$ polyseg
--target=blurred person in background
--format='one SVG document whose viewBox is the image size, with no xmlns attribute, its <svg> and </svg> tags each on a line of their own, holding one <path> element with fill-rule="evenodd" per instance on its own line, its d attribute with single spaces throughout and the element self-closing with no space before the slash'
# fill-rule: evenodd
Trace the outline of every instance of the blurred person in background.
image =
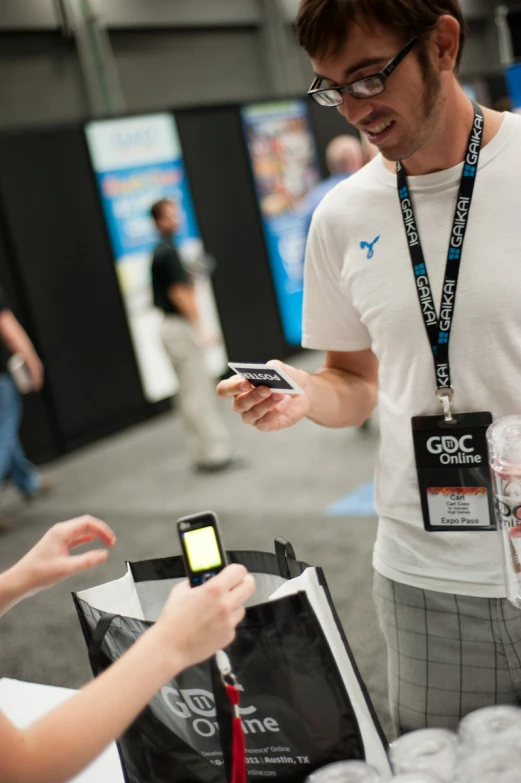
<svg viewBox="0 0 521 783">
<path fill-rule="evenodd" d="M 180 412 L 194 462 L 194 468 L 200 472 L 214 472 L 237 466 L 239 461 L 232 449 L 230 437 L 214 393 L 214 388 L 204 354 L 204 336 L 200 330 L 194 281 L 182 264 L 174 243 L 174 238 L 179 226 L 178 206 L 171 199 L 161 199 L 152 205 L 151 210 L 160 238 L 153 255 L 151 271 L 154 305 L 163 312 L 162 339 L 179 382 L 178 400 Z"/>
<path fill-rule="evenodd" d="M 378 153 L 377 148 L 370 144 L 360 140 L 351 134 L 342 134 L 331 140 L 326 148 L 326 160 L 330 176 L 316 185 L 309 193 L 304 203 L 304 207 L 306 218 L 306 236 L 309 232 L 312 217 L 321 200 L 338 184 L 357 172 Z M 368 431 L 370 424 L 369 418 L 358 426 L 360 431 Z"/>
<path fill-rule="evenodd" d="M 173 588 L 157 622 L 116 662 L 71 698 L 27 727 L 20 730 L 0 711 L 0 780 L 4 783 L 63 783 L 70 780 L 98 756 L 113 740 L 117 739 L 167 682 L 189 666 L 206 660 L 233 641 L 236 627 L 245 615 L 244 603 L 254 593 L 255 581 L 242 565 L 232 564 L 203 585 L 193 589 L 186 580 Z M 113 547 L 116 541 L 113 531 L 102 521 L 88 515 L 54 525 L 24 557 L 0 575 L 0 616 L 20 601 L 75 575 L 101 564 L 107 559 L 108 550 L 104 548 L 76 554 L 71 553 L 76 547 L 98 541 L 105 547 Z"/>
<path fill-rule="evenodd" d="M 521 614 L 507 599 L 500 549 L 487 501 L 468 517 L 450 513 L 446 504 L 428 506 L 427 486 L 419 480 L 411 418 L 421 417 L 426 428 L 444 427 L 453 393 L 452 437 L 466 440 L 476 411 L 481 413 L 483 439 L 487 420 L 521 412 L 521 322 L 519 317 L 521 237 L 520 225 L 521 117 L 473 105 L 456 78 L 465 39 L 464 17 L 458 0 L 301 0 L 296 22 L 299 41 L 310 57 L 316 77 L 309 93 L 329 111 L 338 111 L 381 151 L 366 167 L 326 195 L 314 214 L 308 241 L 305 272 L 303 346 L 327 352 L 323 368 L 313 374 L 280 364 L 305 392 L 292 397 L 234 378 L 221 382 L 217 393 L 233 399 L 233 409 L 260 431 L 278 431 L 306 418 L 327 427 L 348 427 L 365 421 L 379 400 L 381 440 L 377 458 L 375 504 L 380 521 L 373 555 L 375 603 L 387 646 L 391 716 L 397 733 L 428 727 L 455 728 L 462 717 L 477 708 L 497 704 L 518 704 L 521 697 Z M 476 487 L 474 475 L 462 472 L 455 480 Z M 492 491 L 484 470 L 479 480 L 486 499 Z M 487 454 L 480 449 L 479 462 L 486 463 Z M 425 438 L 419 453 L 429 451 Z"/>
<path fill-rule="evenodd" d="M 20 395 L 8 371 L 9 355 L 19 354 L 24 362 L 31 381 L 31 391 L 37 392 L 43 387 L 44 375 L 43 366 L 29 337 L 14 315 L 10 308 L 3 290 L 0 287 L 0 492 L 5 479 L 10 478 L 26 499 L 30 500 L 38 497 L 50 489 L 50 480 L 41 476 L 34 466 L 26 457 L 18 435 L 22 417 L 22 404 Z M 4 532 L 12 527 L 11 523 L 0 511 L 0 532 Z"/>
<path fill-rule="evenodd" d="M 326 148 L 326 161 L 330 176 L 316 185 L 308 194 L 303 205 L 303 210 L 306 217 L 306 234 L 308 233 L 314 211 L 322 200 L 324 196 L 338 184 L 362 168 L 365 162 L 361 142 L 354 135 L 344 134 L 336 137 L 329 142 Z"/>
</svg>

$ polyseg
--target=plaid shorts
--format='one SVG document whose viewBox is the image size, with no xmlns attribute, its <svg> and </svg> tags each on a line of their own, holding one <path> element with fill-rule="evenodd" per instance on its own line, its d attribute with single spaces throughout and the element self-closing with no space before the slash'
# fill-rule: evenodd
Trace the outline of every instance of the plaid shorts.
<svg viewBox="0 0 521 783">
<path fill-rule="evenodd" d="M 395 582 L 375 573 L 374 596 L 379 622 L 387 644 L 389 696 L 391 716 L 397 734 L 426 727 L 442 727 L 455 729 L 460 719 L 468 713 L 481 707 L 499 704 L 519 704 L 521 700 L 521 610 L 516 609 L 505 599 L 471 597 L 424 590 Z"/>
</svg>

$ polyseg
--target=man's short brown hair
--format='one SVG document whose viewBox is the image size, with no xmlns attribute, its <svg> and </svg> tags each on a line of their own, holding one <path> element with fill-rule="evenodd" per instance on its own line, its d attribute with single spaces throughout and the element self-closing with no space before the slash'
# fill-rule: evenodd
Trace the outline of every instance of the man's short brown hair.
<svg viewBox="0 0 521 783">
<path fill-rule="evenodd" d="M 164 207 L 173 203 L 171 199 L 167 198 L 163 198 L 153 203 L 150 209 L 150 213 L 156 224 L 160 219 L 162 215 Z"/>
<path fill-rule="evenodd" d="M 301 0 L 296 20 L 296 26 L 298 42 L 307 52 L 309 56 L 321 59 L 326 56 L 336 56 L 344 49 L 348 36 L 349 26 L 355 22 L 370 29 L 375 24 L 402 36 L 404 44 L 414 37 L 423 41 L 436 26 L 440 17 L 444 15 L 450 15 L 456 18 L 460 25 L 460 43 L 456 65 L 456 69 L 460 63 L 465 37 L 465 24 L 459 0 Z"/>
</svg>

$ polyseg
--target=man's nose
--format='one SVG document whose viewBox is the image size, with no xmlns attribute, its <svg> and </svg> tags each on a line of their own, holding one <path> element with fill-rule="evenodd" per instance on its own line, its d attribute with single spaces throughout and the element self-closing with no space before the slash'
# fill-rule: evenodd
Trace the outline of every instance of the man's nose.
<svg viewBox="0 0 521 783">
<path fill-rule="evenodd" d="M 338 110 L 342 115 L 350 124 L 357 125 L 366 117 L 369 117 L 373 110 L 370 99 L 357 99 L 343 91 L 342 95 L 343 99 L 343 103 L 337 107 Z"/>
</svg>

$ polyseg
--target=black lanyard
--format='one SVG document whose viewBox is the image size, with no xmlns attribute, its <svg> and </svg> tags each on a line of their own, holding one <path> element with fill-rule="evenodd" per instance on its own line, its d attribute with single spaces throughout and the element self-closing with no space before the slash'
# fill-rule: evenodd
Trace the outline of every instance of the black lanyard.
<svg viewBox="0 0 521 783">
<path fill-rule="evenodd" d="M 437 315 L 406 176 L 402 163 L 397 162 L 397 178 L 398 190 L 404 223 L 420 306 L 434 360 L 437 386 L 437 394 L 443 404 L 446 419 L 451 419 L 450 401 L 453 393 L 451 382 L 449 359 L 449 344 L 463 244 L 468 223 L 482 141 L 484 122 L 483 112 L 478 105 L 474 103 L 474 120 L 467 147 L 456 206 L 446 265 L 439 319 Z"/>
</svg>

